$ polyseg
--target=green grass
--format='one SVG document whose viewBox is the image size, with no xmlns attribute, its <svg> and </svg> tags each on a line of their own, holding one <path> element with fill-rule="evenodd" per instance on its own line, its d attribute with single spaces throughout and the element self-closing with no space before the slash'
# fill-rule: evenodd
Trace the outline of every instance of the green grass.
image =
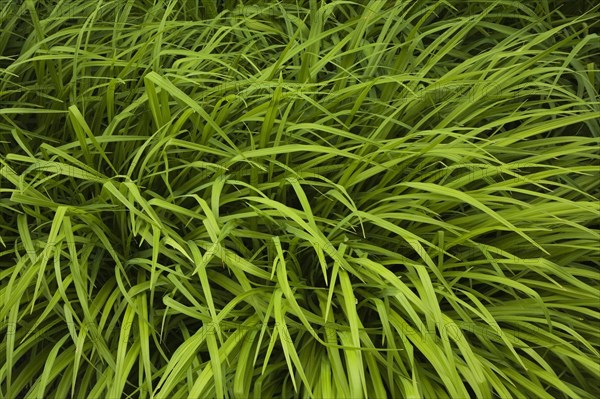
<svg viewBox="0 0 600 399">
<path fill-rule="evenodd" d="M 0 398 L 455 398 L 596 398 L 600 396 L 600 205 L 600 64 L 599 7 L 591 1 L 345 1 L 215 2 L 204 0 L 5 1 L 0 4 Z"/>
</svg>

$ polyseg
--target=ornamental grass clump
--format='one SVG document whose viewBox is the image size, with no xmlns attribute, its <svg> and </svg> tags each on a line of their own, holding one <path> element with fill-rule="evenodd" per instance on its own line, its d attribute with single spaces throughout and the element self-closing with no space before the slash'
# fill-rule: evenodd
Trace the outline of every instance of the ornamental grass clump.
<svg viewBox="0 0 600 399">
<path fill-rule="evenodd" d="M 219 2 L 182 0 L 26 1 L 2 2 L 0 17 L 0 397 L 7 398 L 470 398 L 596 398 L 600 396 L 599 207 L 600 187 L 599 6 L 590 1 L 340 1 Z"/>
</svg>

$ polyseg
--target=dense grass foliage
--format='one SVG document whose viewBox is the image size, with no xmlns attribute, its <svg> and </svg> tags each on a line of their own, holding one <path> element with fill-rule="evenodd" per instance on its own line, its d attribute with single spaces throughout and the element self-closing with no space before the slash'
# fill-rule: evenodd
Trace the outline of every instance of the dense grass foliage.
<svg viewBox="0 0 600 399">
<path fill-rule="evenodd" d="M 291 398 L 600 398 L 599 252 L 600 140 L 600 15 L 594 1 L 372 0 L 250 2 L 191 0 L 2 0 L 0 19 L 0 398 Z"/>
</svg>

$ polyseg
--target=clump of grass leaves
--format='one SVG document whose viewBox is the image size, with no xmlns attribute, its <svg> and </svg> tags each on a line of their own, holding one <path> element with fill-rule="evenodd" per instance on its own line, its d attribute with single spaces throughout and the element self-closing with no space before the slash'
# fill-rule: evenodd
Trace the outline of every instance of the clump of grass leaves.
<svg viewBox="0 0 600 399">
<path fill-rule="evenodd" d="M 598 6 L 591 1 L 341 1 L 219 2 L 183 0 L 2 1 L 0 50 L 0 396 L 6 398 L 253 398 L 288 397 L 323 398 L 533 398 L 599 398 L 599 141 L 600 134 Z"/>
</svg>

